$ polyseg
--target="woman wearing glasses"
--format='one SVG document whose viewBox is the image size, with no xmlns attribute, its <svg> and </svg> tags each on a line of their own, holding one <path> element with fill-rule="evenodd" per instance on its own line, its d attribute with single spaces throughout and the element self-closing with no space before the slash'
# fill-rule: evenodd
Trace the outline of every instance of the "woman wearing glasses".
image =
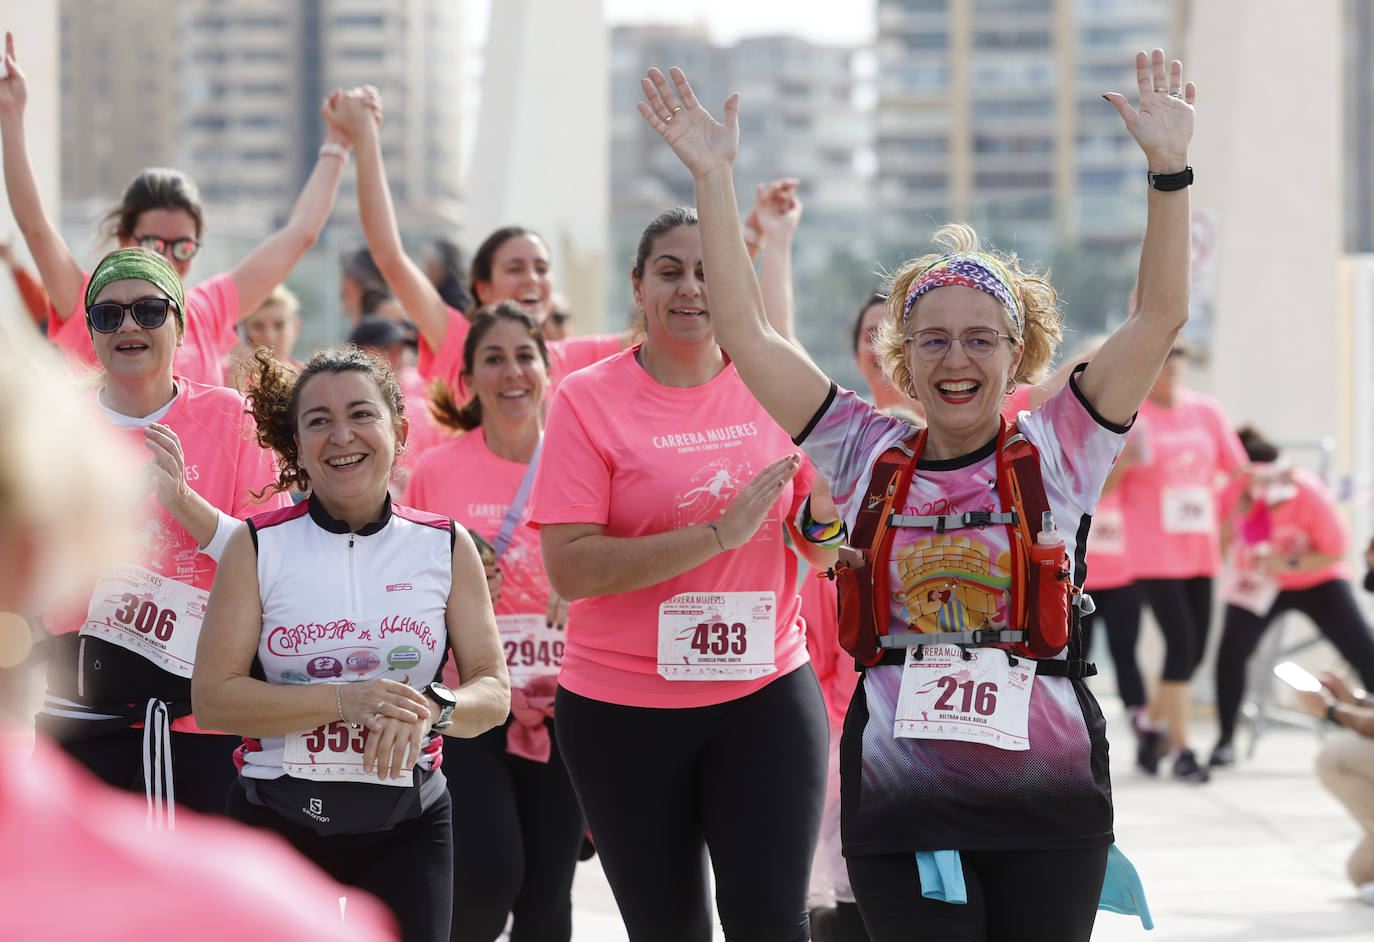
<svg viewBox="0 0 1374 942">
<path fill-rule="evenodd" d="M 230 271 L 206 280 L 187 292 L 184 339 L 174 359 L 177 373 L 194 382 L 221 384 L 224 355 L 236 344 L 235 323 L 252 313 L 293 269 L 318 236 L 329 215 L 348 154 L 348 139 L 329 129 L 319 152 L 319 158 L 282 229 L 271 235 Z M 49 335 L 75 367 L 94 369 L 98 361 L 86 329 L 81 303 L 86 275 L 43 208 L 26 150 L 23 120 L 28 88 L 16 58 L 13 34 L 7 33 L 4 63 L 8 73 L 0 80 L 0 143 L 3 147 L 4 174 L 10 205 L 56 312 L 49 326 Z M 191 179 L 179 170 L 152 167 L 136 174 L 120 202 L 106 216 L 109 232 L 120 247 L 141 246 L 163 256 L 182 280 L 186 279 L 201 243 L 204 221 L 199 192 Z"/>
<path fill-rule="evenodd" d="M 48 612 L 44 623 L 55 639 L 40 727 L 109 784 L 147 793 L 152 821 L 174 823 L 174 801 L 204 812 L 222 813 L 234 775 L 232 755 L 237 739 L 199 729 L 190 713 L 190 678 L 201 623 L 218 559 L 240 518 L 287 502 L 281 495 L 261 504 L 253 497 L 273 481 L 269 457 L 253 440 L 253 422 L 244 416 L 244 399 L 230 389 L 201 385 L 174 373 L 173 362 L 185 332 L 185 297 L 177 273 L 161 256 L 139 247 L 110 252 L 96 267 L 87 283 L 85 323 L 104 378 L 93 394 L 102 416 L 147 457 L 148 494 L 136 539 L 138 555 L 102 576 L 85 604 L 74 610 Z"/>
<path fill-rule="evenodd" d="M 1138 308 L 1064 389 L 1008 429 L 998 413 L 1011 382 L 1036 382 L 1045 371 L 1061 331 L 1054 289 L 1011 256 L 983 252 L 967 226 L 946 226 L 935 235 L 946 250 L 910 260 L 896 273 L 877 347 L 896 386 L 924 404 L 929 429 L 924 434 L 838 388 L 804 355 L 769 329 L 739 227 L 731 176 L 738 139 L 738 97 L 727 100 L 721 125 L 698 104 L 682 72 L 649 71 L 639 111 L 693 173 L 717 337 L 747 386 L 778 424 L 802 444 L 830 485 L 851 533 L 868 495 L 877 459 L 898 445 L 921 447 L 889 559 L 889 632 L 941 640 L 897 648 L 866 671 L 848 712 L 841 751 L 844 849 L 857 900 L 871 939 L 951 938 L 1088 940 L 1091 933 L 1113 833 L 1103 714 L 1069 659 L 1081 658 L 1076 636 L 1052 659 L 1014 658 L 959 628 L 1027 629 L 1012 616 L 1011 526 L 959 522 L 970 511 L 1004 512 L 998 444 L 1016 432 L 1034 447 L 1038 462 L 1018 461 L 1017 481 L 1037 470 L 1050 511 L 1035 523 L 1063 567 L 1069 563 L 1126 432 L 1187 316 L 1189 256 L 1187 147 L 1192 134 L 1194 86 L 1182 82 L 1182 65 L 1157 51 L 1136 56 L 1140 110 L 1116 94 L 1107 95 L 1147 158 L 1151 175 Z"/>
</svg>

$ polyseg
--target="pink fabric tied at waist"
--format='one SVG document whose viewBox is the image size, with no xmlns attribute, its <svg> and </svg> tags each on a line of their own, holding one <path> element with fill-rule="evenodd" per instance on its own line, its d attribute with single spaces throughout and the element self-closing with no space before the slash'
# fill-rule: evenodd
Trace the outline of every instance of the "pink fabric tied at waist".
<svg viewBox="0 0 1374 942">
<path fill-rule="evenodd" d="M 551 757 L 551 741 L 544 719 L 554 716 L 554 703 L 557 679 L 553 676 L 535 678 L 524 688 L 512 687 L 511 692 L 511 712 L 514 721 L 509 725 L 507 733 L 507 751 L 511 754 L 546 764 Z"/>
</svg>

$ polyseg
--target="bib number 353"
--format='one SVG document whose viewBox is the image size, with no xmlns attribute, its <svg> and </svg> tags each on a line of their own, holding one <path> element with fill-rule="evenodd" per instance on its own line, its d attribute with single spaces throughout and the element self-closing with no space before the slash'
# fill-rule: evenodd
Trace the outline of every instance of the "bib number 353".
<svg viewBox="0 0 1374 942">
<path fill-rule="evenodd" d="M 404 771 L 398 779 L 379 780 L 375 773 L 368 773 L 363 770 L 362 760 L 369 733 L 366 728 L 355 730 L 339 720 L 310 731 L 297 732 L 284 736 L 283 769 L 291 777 L 321 781 L 361 781 L 370 783 L 410 787 L 413 777 L 411 770 Z"/>
<path fill-rule="evenodd" d="M 1030 747 L 1027 732 L 1030 695 L 1037 665 L 1033 660 L 1019 658 L 1013 667 L 1004 651 L 996 649 L 973 649 L 967 661 L 958 646 L 952 645 L 925 645 L 918 661 L 915 647 L 909 649 L 904 667 L 894 726 L 895 737 L 953 740 L 981 743 L 1009 750 L 1025 750 Z"/>
</svg>

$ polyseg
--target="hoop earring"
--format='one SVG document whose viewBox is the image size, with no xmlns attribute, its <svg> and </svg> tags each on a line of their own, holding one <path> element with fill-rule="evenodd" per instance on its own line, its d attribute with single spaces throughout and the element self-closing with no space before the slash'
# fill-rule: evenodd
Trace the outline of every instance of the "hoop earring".
<svg viewBox="0 0 1374 942">
<path fill-rule="evenodd" d="M 1012 394 L 1017 387 L 1017 384 L 1014 378 L 1009 378 L 1004 391 L 1005 396 Z"/>
</svg>

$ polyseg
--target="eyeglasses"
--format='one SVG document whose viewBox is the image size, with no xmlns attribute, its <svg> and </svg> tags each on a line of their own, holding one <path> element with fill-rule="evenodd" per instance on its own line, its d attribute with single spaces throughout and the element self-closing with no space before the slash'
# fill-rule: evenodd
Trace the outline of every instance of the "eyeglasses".
<svg viewBox="0 0 1374 942">
<path fill-rule="evenodd" d="M 115 302 L 101 302 L 90 305 L 86 308 L 87 320 L 93 330 L 103 333 L 112 333 L 118 330 L 123 323 L 126 312 L 132 315 L 136 324 L 145 329 L 155 329 L 161 327 L 166 320 L 169 310 L 175 306 L 173 302 L 165 298 L 143 298 L 126 305 Z"/>
<path fill-rule="evenodd" d="M 1187 358 L 1188 354 L 1187 349 L 1176 347 L 1170 350 L 1168 354 L 1168 358 Z"/>
<path fill-rule="evenodd" d="M 562 326 L 572 319 L 573 314 L 562 312 L 554 312 L 549 315 L 549 319 L 557 326 Z"/>
<path fill-rule="evenodd" d="M 918 357 L 923 360 L 934 361 L 943 358 L 951 348 L 953 339 L 950 333 L 942 329 L 926 329 L 917 331 L 905 338 L 904 342 L 912 345 Z M 967 328 L 957 337 L 966 355 L 971 358 L 982 359 L 989 357 L 996 351 L 1002 339 L 1012 339 L 1009 335 L 1003 334 L 992 328 Z"/>
<path fill-rule="evenodd" d="M 136 238 L 138 243 L 142 248 L 152 251 L 165 257 L 169 254 L 171 258 L 183 262 L 190 261 L 198 252 L 199 244 L 196 239 L 188 237 L 175 240 L 167 240 L 159 236 L 149 235 Z"/>
</svg>

